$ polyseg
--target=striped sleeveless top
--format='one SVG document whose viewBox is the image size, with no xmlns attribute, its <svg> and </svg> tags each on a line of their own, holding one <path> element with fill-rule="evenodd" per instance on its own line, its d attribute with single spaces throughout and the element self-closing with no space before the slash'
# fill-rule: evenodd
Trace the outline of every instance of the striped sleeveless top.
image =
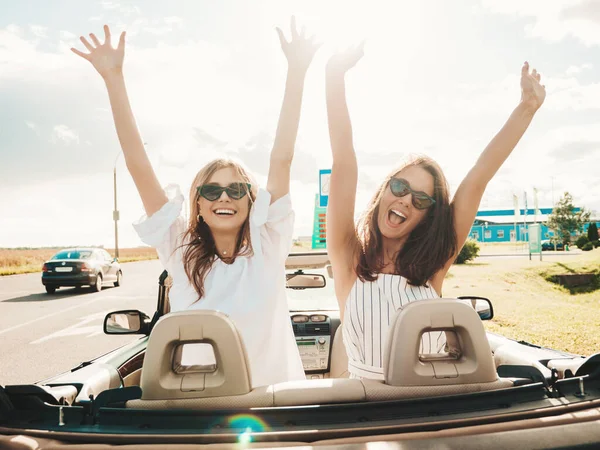
<svg viewBox="0 0 600 450">
<path fill-rule="evenodd" d="M 348 358 L 348 369 L 350 373 L 350 378 L 366 378 L 383 380 L 383 354 L 387 340 L 390 323 L 396 311 L 400 310 L 410 302 L 425 299 L 440 298 L 431 286 L 413 286 L 407 283 L 407 279 L 400 275 L 388 274 L 379 274 L 377 279 L 372 282 L 362 282 L 358 277 L 350 293 L 346 303 L 342 330 L 344 342 Z M 432 332 L 422 334 L 420 353 L 438 353 L 444 351 L 446 343 L 446 337 L 444 332 Z"/>
</svg>

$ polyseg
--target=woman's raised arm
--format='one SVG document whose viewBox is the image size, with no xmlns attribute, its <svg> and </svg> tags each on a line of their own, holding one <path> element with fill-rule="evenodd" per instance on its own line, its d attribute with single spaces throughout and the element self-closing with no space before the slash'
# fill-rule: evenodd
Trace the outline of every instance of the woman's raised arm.
<svg viewBox="0 0 600 450">
<path fill-rule="evenodd" d="M 160 209 L 168 200 L 158 181 L 145 150 L 130 104 L 123 74 L 123 67 L 125 44 L 125 31 L 120 36 L 118 46 L 114 49 L 111 44 L 111 36 L 109 26 L 104 26 L 105 37 L 104 42 L 100 42 L 94 34 L 90 34 L 91 43 L 84 37 L 79 38 L 89 53 L 84 53 L 74 48 L 70 49 L 76 54 L 90 62 L 102 77 L 107 88 L 117 133 L 129 172 L 132 176 L 143 203 L 147 216 L 150 216 Z"/>
</svg>

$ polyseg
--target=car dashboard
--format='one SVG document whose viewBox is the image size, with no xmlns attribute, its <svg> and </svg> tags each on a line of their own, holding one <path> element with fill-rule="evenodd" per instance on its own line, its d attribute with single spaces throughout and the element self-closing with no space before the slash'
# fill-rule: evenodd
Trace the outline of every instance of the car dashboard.
<svg viewBox="0 0 600 450">
<path fill-rule="evenodd" d="M 336 330 L 340 324 L 339 311 L 295 311 L 290 313 L 290 317 L 298 349 L 307 378 L 312 379 L 325 378 L 330 371 L 333 342 Z"/>
</svg>

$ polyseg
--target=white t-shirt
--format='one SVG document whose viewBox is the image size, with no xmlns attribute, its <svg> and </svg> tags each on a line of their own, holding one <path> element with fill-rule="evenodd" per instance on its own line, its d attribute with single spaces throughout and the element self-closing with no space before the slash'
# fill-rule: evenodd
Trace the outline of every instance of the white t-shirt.
<svg viewBox="0 0 600 450">
<path fill-rule="evenodd" d="M 242 336 L 249 360 L 253 387 L 306 378 L 291 325 L 285 289 L 285 261 L 291 248 L 294 216 L 289 194 L 270 204 L 271 194 L 260 188 L 250 212 L 250 232 L 253 256 L 237 256 L 233 264 L 227 264 L 217 257 L 204 281 L 205 295 L 198 301 L 198 295 L 186 275 L 182 259 L 184 248 L 179 248 L 188 225 L 181 213 L 184 200 L 178 185 L 169 185 L 164 189 L 169 201 L 158 211 L 149 218 L 145 216 L 133 225 L 143 242 L 156 248 L 160 260 L 174 281 L 169 293 L 171 312 L 193 309 L 207 309 L 219 311 L 229 316 Z"/>
</svg>

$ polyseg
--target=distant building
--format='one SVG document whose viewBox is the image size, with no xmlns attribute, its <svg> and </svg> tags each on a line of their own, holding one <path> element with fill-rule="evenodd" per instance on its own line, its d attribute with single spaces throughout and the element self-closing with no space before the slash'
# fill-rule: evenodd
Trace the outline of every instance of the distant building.
<svg viewBox="0 0 600 450">
<path fill-rule="evenodd" d="M 552 212 L 552 208 L 541 208 L 536 215 L 533 209 L 528 209 L 526 215 L 524 209 L 521 209 L 519 215 L 515 217 L 514 209 L 483 211 L 479 211 L 469 234 L 470 237 L 480 242 L 505 242 L 528 241 L 527 229 L 529 225 L 535 223 L 541 224 L 541 228 L 542 240 L 549 239 L 552 237 L 552 232 L 546 224 L 549 216 Z M 600 229 L 600 220 L 594 219 L 599 227 Z M 584 232 L 587 232 L 588 223 L 584 227 Z M 578 212 L 581 208 L 575 208 Z"/>
</svg>

